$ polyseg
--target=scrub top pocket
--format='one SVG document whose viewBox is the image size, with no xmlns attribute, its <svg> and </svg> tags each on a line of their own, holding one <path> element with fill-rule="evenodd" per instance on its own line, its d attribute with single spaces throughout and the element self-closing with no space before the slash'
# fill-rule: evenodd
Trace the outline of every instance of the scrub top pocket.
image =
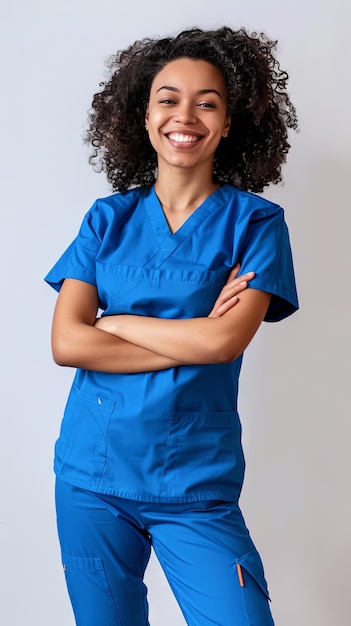
<svg viewBox="0 0 351 626">
<path fill-rule="evenodd" d="M 66 407 L 61 429 L 60 436 L 55 445 L 55 470 L 58 476 L 65 480 L 89 489 L 97 489 L 106 462 L 107 446 L 107 437 L 111 416 L 114 410 L 115 402 L 98 395 L 85 392 L 73 384 Z"/>
<path fill-rule="evenodd" d="M 241 426 L 238 413 L 234 411 L 211 412 L 175 411 L 171 413 L 171 421 L 165 463 L 165 480 L 169 496 L 178 495 L 181 490 L 188 495 L 198 492 L 205 486 L 209 496 L 216 493 L 227 494 L 229 498 L 236 497 L 240 492 L 244 470 L 244 460 L 241 445 Z"/>
<path fill-rule="evenodd" d="M 110 263 L 96 263 L 96 269 L 98 284 L 99 300 L 104 311 L 104 315 L 108 315 L 121 313 L 128 314 L 147 315 L 172 319 L 208 315 L 212 308 L 215 301 L 226 282 L 230 269 L 226 268 L 215 271 L 204 271 L 193 269 L 175 269 L 127 266 Z"/>
</svg>

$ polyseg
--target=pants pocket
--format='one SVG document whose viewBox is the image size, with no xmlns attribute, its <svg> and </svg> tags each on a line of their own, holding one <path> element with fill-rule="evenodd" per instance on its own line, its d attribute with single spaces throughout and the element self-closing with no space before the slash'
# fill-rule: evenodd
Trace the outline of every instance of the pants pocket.
<svg viewBox="0 0 351 626">
<path fill-rule="evenodd" d="M 102 559 L 98 558 L 90 558 L 76 557 L 65 554 L 62 555 L 63 568 L 65 575 L 67 587 L 75 617 L 77 626 L 101 626 L 101 624 L 108 626 L 122 626 L 111 592 L 104 569 Z"/>
<path fill-rule="evenodd" d="M 247 626 L 274 626 L 273 620 L 269 606 L 269 594 L 266 580 L 265 579 L 262 562 L 259 555 L 256 550 L 252 550 L 236 560 L 236 565 L 238 581 L 242 591 L 244 611 L 246 612 Z"/>
</svg>

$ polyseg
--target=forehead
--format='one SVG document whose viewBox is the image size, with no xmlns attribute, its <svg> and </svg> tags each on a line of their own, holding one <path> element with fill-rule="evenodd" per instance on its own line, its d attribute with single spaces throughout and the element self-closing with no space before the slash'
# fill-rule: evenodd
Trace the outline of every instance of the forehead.
<svg viewBox="0 0 351 626">
<path fill-rule="evenodd" d="M 225 95 L 226 90 L 223 76 L 217 67 L 206 61 L 198 59 L 184 58 L 180 58 L 166 64 L 155 77 L 151 86 L 151 92 L 155 93 L 161 86 L 170 86 L 175 87 L 180 90 L 191 87 L 195 91 L 199 91 L 205 89 L 216 89 Z"/>
</svg>

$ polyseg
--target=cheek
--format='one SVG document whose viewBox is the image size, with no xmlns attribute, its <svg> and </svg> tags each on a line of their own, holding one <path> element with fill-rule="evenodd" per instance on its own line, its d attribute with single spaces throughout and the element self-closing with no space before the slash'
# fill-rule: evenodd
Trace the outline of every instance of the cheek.
<svg viewBox="0 0 351 626">
<path fill-rule="evenodd" d="M 160 140 L 159 130 L 160 128 L 160 120 L 156 117 L 158 116 L 150 115 L 148 119 L 148 130 L 149 140 L 153 149 L 157 152 L 159 148 Z"/>
<path fill-rule="evenodd" d="M 151 144 L 155 151 L 158 152 L 163 144 L 162 137 L 162 130 L 166 122 L 162 114 L 154 113 L 150 113 L 148 121 L 148 125 L 149 131 L 148 129 L 149 139 Z"/>
<path fill-rule="evenodd" d="M 161 128 L 165 121 L 164 116 L 162 112 L 156 111 L 150 111 L 148 119 L 150 130 L 156 132 Z"/>
</svg>

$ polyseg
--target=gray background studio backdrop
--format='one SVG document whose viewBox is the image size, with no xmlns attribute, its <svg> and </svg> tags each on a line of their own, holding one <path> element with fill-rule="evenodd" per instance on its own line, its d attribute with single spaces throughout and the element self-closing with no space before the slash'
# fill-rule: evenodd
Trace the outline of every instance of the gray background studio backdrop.
<svg viewBox="0 0 351 626">
<path fill-rule="evenodd" d="M 247 463 L 246 481 L 241 502 L 248 525 L 264 560 L 277 626 L 350 626 L 350 443 L 351 429 L 348 402 L 350 390 L 350 223 L 349 187 L 351 175 L 350 78 L 350 10 L 345 0 L 215 0 L 142 1 L 94 0 L 2 0 L 0 9 L 1 79 L 0 121 L 1 127 L 1 317 L 0 532 L 1 547 L 0 626 L 74 626 L 60 564 L 53 501 L 52 453 L 73 371 L 53 365 L 49 344 L 51 317 L 56 296 L 41 279 L 75 234 L 83 215 L 95 198 L 110 193 L 103 175 L 96 175 L 87 163 L 87 149 L 80 138 L 92 95 L 103 78 L 105 57 L 142 36 L 172 34 L 187 26 L 217 27 L 224 24 L 266 31 L 270 37 L 279 39 L 280 60 L 290 73 L 290 90 L 299 113 L 301 132 L 291 136 L 292 150 L 284 172 L 285 184 L 265 193 L 285 208 L 293 245 L 301 311 L 279 325 L 264 325 L 246 354 L 242 377 L 240 406 Z M 181 626 L 184 621 L 155 559 L 151 561 L 148 574 L 151 626 Z"/>
</svg>

